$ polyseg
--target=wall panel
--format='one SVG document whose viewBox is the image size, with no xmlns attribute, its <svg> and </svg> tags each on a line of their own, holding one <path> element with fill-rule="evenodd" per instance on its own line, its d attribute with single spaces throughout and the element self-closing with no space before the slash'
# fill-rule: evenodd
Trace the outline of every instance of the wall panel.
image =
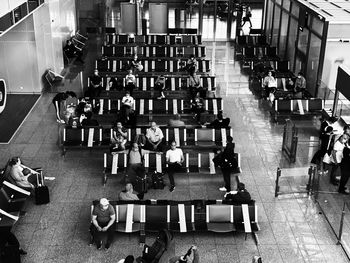
<svg viewBox="0 0 350 263">
<path fill-rule="evenodd" d="M 149 3 L 150 28 L 149 32 L 152 33 L 167 33 L 168 29 L 168 9 L 166 4 L 155 4 Z"/>
<path fill-rule="evenodd" d="M 122 23 L 121 21 L 122 27 L 122 33 L 136 33 L 136 5 L 127 3 L 121 3 L 121 17 Z"/>
</svg>

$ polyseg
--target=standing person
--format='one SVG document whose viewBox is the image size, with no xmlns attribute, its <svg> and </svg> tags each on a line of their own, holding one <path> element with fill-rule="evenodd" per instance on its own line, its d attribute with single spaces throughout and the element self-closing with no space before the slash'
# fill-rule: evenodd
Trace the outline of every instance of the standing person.
<svg viewBox="0 0 350 263">
<path fill-rule="evenodd" d="M 166 153 L 166 161 L 168 165 L 168 173 L 170 184 L 170 189 L 169 187 L 170 192 L 173 192 L 175 188 L 174 173 L 180 169 L 181 169 L 182 165 L 184 161 L 183 151 L 180 149 L 176 147 L 176 142 L 172 141 L 170 147 L 171 145 L 171 149 L 169 149 Z"/>
<path fill-rule="evenodd" d="M 102 90 L 102 78 L 99 74 L 99 71 L 96 69 L 95 68 L 93 75 L 88 79 L 90 79 L 89 94 L 92 97 L 96 97 L 100 96 L 100 94 Z"/>
<path fill-rule="evenodd" d="M 170 263 L 199 263 L 199 255 L 196 246 L 192 246 L 187 253 L 183 256 L 176 256 L 170 259 L 169 262 Z M 190 256 L 193 251 L 193 260 L 190 259 Z"/>
<path fill-rule="evenodd" d="M 346 134 L 344 134 L 339 137 L 339 138 L 334 144 L 331 156 L 331 166 L 330 179 L 330 183 L 334 185 L 338 185 L 338 181 L 336 179 L 336 171 L 342 161 L 343 157 L 343 151 L 346 144 L 349 138 L 350 137 Z"/>
<path fill-rule="evenodd" d="M 231 192 L 231 174 L 233 170 L 237 168 L 238 164 L 236 159 L 235 158 L 235 153 L 234 148 L 235 150 L 235 144 L 233 143 L 233 139 L 231 136 L 227 136 L 227 144 L 222 154 L 221 168 L 225 185 L 225 186 L 218 189 L 221 191 Z M 235 184 L 234 189 L 237 189 L 237 178 L 235 178 L 236 180 Z"/>
<path fill-rule="evenodd" d="M 248 23 L 249 21 L 250 27 L 251 29 L 252 27 L 252 23 L 250 19 L 252 16 L 252 11 L 250 6 L 247 6 L 245 12 L 245 16 L 243 18 L 243 24 L 240 26 L 243 27 L 247 21 Z"/>
<path fill-rule="evenodd" d="M 60 115 L 61 107 L 61 103 L 65 101 L 69 98 L 73 96 L 70 95 L 72 94 L 68 92 L 60 92 L 62 93 L 57 93 L 54 97 L 52 101 L 53 104 L 55 108 L 57 121 L 59 123 L 65 123 L 65 121 L 61 119 Z"/>
<path fill-rule="evenodd" d="M 113 226 L 115 221 L 115 211 L 113 207 L 106 198 L 101 198 L 99 204 L 95 205 L 92 214 L 92 223 L 90 227 L 90 231 L 92 235 L 93 239 L 91 240 L 90 245 L 92 245 L 94 241 L 97 245 L 97 249 L 101 249 L 102 243 L 101 237 L 103 233 L 107 232 L 107 242 L 105 245 L 105 249 L 109 249 L 110 246 L 113 240 L 113 235 L 115 230 Z"/>
<path fill-rule="evenodd" d="M 145 149 L 152 151 L 157 151 L 162 152 L 163 148 L 163 140 L 164 136 L 162 130 L 157 126 L 156 122 L 152 122 L 151 125 L 151 127 L 147 129 L 146 133 L 146 137 L 147 141 L 146 142 Z"/>
<path fill-rule="evenodd" d="M 127 92 L 128 90 L 131 96 L 133 93 L 133 91 L 136 87 L 136 78 L 134 74 L 133 73 L 132 69 L 131 69 L 127 71 L 129 72 L 128 73 L 125 77 L 125 88 Z"/>
<path fill-rule="evenodd" d="M 159 95 L 158 99 L 164 99 L 165 97 L 164 93 L 165 87 L 166 79 L 164 75 L 159 75 L 154 85 L 154 88 L 160 92 L 160 97 Z"/>
<path fill-rule="evenodd" d="M 343 158 L 340 164 L 341 174 L 340 182 L 338 192 L 344 194 L 349 195 L 350 193 L 350 192 L 346 187 L 346 185 L 349 179 L 350 175 L 350 151 L 349 140 L 345 145 L 344 149 L 343 150 Z"/>
</svg>

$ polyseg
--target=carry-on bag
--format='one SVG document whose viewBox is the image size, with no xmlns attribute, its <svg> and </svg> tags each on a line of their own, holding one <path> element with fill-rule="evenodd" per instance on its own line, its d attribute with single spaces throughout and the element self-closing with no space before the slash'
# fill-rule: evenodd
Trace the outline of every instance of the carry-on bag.
<svg viewBox="0 0 350 263">
<path fill-rule="evenodd" d="M 35 188 L 35 201 L 37 205 L 46 204 L 50 202 L 49 191 L 48 187 L 44 185 L 44 179 L 42 173 L 42 171 L 40 171 L 38 175 L 37 173 L 37 185 Z M 41 185 L 39 182 L 39 175 L 41 179 Z"/>
</svg>

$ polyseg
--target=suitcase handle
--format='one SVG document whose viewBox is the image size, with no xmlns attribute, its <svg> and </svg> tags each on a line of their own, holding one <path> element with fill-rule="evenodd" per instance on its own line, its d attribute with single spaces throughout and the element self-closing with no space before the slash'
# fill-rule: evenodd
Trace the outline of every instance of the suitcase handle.
<svg viewBox="0 0 350 263">
<path fill-rule="evenodd" d="M 37 176 L 37 185 L 40 186 L 39 181 L 39 175 L 41 179 L 41 185 L 44 186 L 45 185 L 44 182 L 42 171 L 43 170 L 38 170 L 40 171 L 36 174 Z"/>
</svg>

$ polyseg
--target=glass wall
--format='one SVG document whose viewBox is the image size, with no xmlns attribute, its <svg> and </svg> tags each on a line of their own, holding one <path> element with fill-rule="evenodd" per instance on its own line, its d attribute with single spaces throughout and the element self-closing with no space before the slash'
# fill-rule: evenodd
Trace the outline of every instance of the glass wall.
<svg viewBox="0 0 350 263">
<path fill-rule="evenodd" d="M 269 0 L 266 7 L 264 28 L 270 45 L 277 47 L 278 53 L 282 59 L 289 60 L 292 72 L 296 73 L 302 71 L 306 77 L 307 83 L 307 87 L 311 94 L 315 95 L 321 82 L 322 68 L 323 62 L 323 58 L 320 54 L 326 42 L 326 36 L 322 36 L 325 23 L 325 19 L 320 16 L 312 10 L 295 0 Z"/>
</svg>

